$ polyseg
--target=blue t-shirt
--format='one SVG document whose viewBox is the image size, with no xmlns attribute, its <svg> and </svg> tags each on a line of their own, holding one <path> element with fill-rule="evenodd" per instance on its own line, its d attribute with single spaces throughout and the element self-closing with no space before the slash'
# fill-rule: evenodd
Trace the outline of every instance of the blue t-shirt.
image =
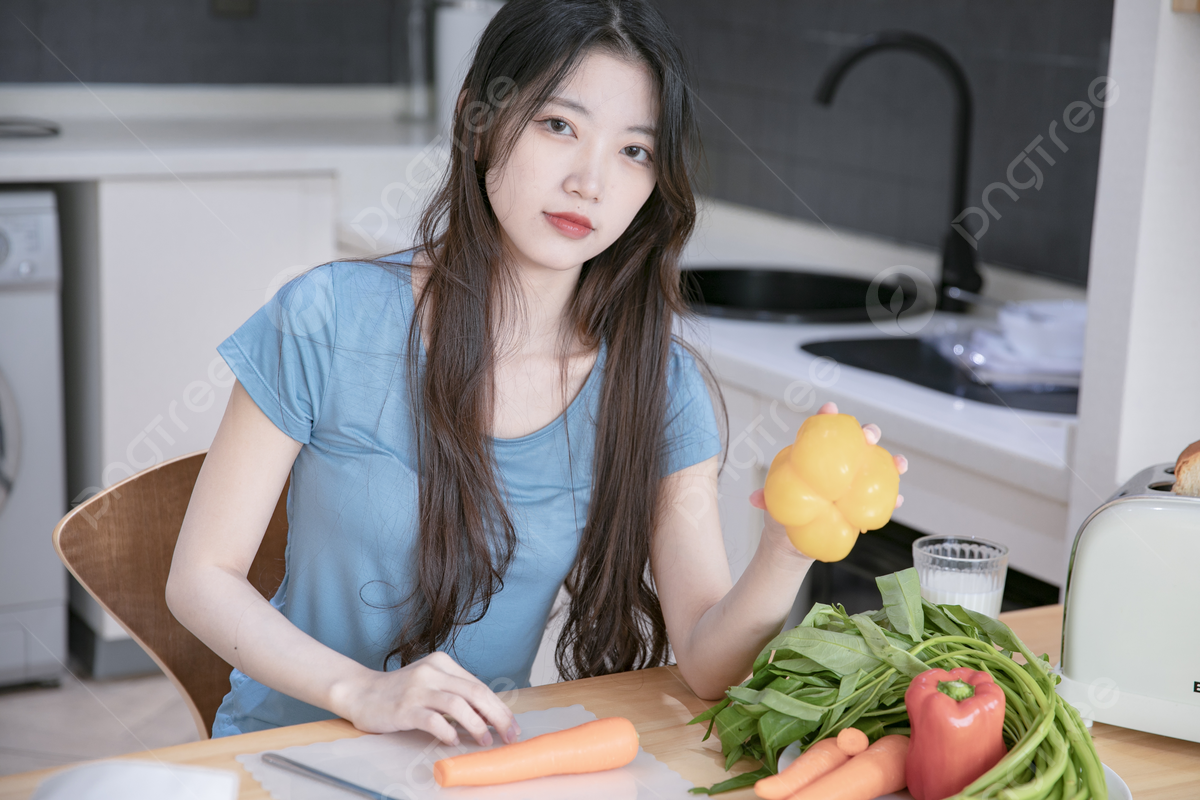
<svg viewBox="0 0 1200 800">
<path fill-rule="evenodd" d="M 398 628 L 396 605 L 408 596 L 416 553 L 418 478 L 408 382 L 407 336 L 415 308 L 409 270 L 358 262 L 336 262 L 319 266 L 288 283 L 217 349 L 256 404 L 279 429 L 303 444 L 292 468 L 287 503 L 289 526 L 283 583 L 269 602 L 295 625 L 329 647 L 373 669 L 380 669 Z M 574 562 L 589 506 L 594 437 L 606 352 L 602 343 L 594 368 L 564 414 L 540 430 L 516 439 L 493 439 L 496 464 L 519 543 L 503 584 L 482 620 L 462 628 L 449 654 L 497 692 L 526 685 L 553 601 Z M 667 474 L 718 455 L 720 446 L 712 403 L 693 358 L 673 342 L 668 379 Z M 230 688 L 216 714 L 213 737 L 331 718 L 335 715 L 264 686 L 234 668 Z M 383 259 L 411 265 L 412 250 Z M 570 453 L 562 417 L 569 423 Z"/>
</svg>

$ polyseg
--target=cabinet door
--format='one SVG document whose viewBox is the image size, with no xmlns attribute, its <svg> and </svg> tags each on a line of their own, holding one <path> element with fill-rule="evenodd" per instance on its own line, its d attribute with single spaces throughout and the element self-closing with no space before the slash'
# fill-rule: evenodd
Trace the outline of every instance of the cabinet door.
<svg viewBox="0 0 1200 800">
<path fill-rule="evenodd" d="M 195 177 L 102 181 L 98 189 L 99 257 L 100 440 L 101 472 L 95 485 L 106 486 L 166 458 L 209 447 L 235 380 L 214 348 L 248 318 L 293 273 L 335 258 L 335 180 L 332 173 L 245 177 Z"/>
</svg>

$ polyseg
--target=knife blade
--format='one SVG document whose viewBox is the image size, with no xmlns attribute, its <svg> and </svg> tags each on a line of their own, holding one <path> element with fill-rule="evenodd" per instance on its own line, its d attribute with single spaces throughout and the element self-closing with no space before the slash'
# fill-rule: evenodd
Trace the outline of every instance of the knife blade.
<svg viewBox="0 0 1200 800">
<path fill-rule="evenodd" d="M 310 778 L 374 800 L 398 800 L 398 799 L 366 788 L 273 752 L 262 753 L 261 758 L 263 762 Z"/>
</svg>

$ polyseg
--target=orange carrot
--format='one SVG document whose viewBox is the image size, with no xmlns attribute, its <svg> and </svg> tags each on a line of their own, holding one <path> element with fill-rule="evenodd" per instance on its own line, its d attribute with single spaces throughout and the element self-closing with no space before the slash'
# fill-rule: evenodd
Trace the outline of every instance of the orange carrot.
<svg viewBox="0 0 1200 800">
<path fill-rule="evenodd" d="M 543 734 L 524 741 L 436 761 L 433 770 L 435 780 L 442 787 L 465 785 L 475 786 L 505 783 L 545 776 L 593 772 L 621 767 L 631 762 L 639 751 L 639 738 L 633 723 L 622 717 L 611 717 L 588 722 L 565 730 Z"/>
<path fill-rule="evenodd" d="M 755 784 L 754 789 L 757 796 L 766 800 L 784 800 L 800 789 L 842 766 L 849 758 L 838 746 L 836 740 L 828 738 L 820 740 L 809 747 L 786 768 L 775 775 L 760 779 Z"/>
<path fill-rule="evenodd" d="M 848 727 L 839 732 L 837 739 L 838 747 L 848 756 L 856 756 L 864 752 L 869 747 L 869 740 L 866 734 L 859 729 L 852 727 Z"/>
<path fill-rule="evenodd" d="M 910 738 L 902 735 L 889 735 L 881 738 L 860 754 L 849 759 L 845 764 L 790 796 L 787 800 L 872 800 L 882 795 L 901 791 L 906 785 L 905 764 Z"/>
</svg>

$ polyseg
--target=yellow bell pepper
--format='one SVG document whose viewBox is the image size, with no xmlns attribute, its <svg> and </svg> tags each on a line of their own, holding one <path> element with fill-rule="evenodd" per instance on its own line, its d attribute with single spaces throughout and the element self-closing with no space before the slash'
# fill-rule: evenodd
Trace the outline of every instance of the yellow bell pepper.
<svg viewBox="0 0 1200 800">
<path fill-rule="evenodd" d="M 849 554 L 860 533 L 880 528 L 890 519 L 899 491 L 899 472 L 890 453 L 880 446 L 868 444 L 864 433 L 855 417 L 845 414 L 815 414 L 804 421 L 793 444 L 782 449 L 772 461 L 764 487 L 764 501 L 771 516 L 785 527 L 790 540 L 801 553 L 821 562 L 840 561 Z"/>
</svg>

